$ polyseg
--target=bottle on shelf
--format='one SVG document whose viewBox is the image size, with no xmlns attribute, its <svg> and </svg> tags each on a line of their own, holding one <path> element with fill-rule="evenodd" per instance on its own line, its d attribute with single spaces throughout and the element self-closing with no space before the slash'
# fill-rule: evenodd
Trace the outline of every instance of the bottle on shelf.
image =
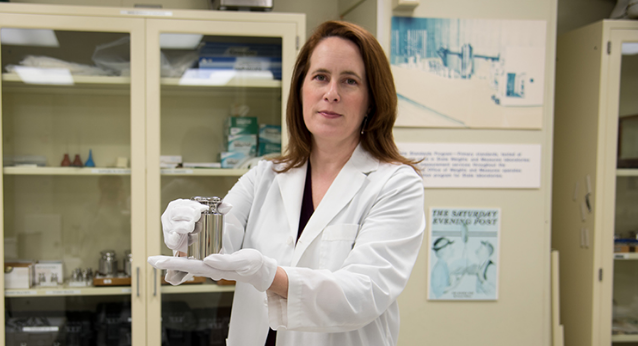
<svg viewBox="0 0 638 346">
<path fill-rule="evenodd" d="M 74 160 L 72 164 L 72 166 L 77 167 L 83 167 L 83 164 L 79 154 L 76 154 Z"/>
<path fill-rule="evenodd" d="M 90 148 L 88 158 L 84 164 L 85 167 L 95 167 L 95 164 L 92 157 L 92 151 Z"/>
<path fill-rule="evenodd" d="M 62 167 L 67 167 L 71 166 L 71 161 L 67 152 L 66 154 L 65 152 L 64 157 L 60 165 Z"/>
</svg>

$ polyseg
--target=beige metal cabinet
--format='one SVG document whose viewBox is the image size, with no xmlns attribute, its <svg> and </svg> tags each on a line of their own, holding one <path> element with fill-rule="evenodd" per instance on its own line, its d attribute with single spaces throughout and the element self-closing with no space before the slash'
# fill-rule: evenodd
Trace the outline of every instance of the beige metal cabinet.
<svg viewBox="0 0 638 346">
<path fill-rule="evenodd" d="M 552 246 L 560 251 L 561 319 L 565 329 L 565 344 L 569 346 L 604 345 L 638 342 L 638 258 L 632 253 L 638 229 L 638 168 L 632 160 L 638 149 L 638 130 L 631 116 L 638 114 L 638 49 L 638 22 L 605 20 L 559 36 L 557 48 L 557 58 L 554 160 L 553 215 Z"/>
<path fill-rule="evenodd" d="M 175 337 L 192 344 L 221 339 L 234 286 L 220 286 L 208 279 L 203 283 L 173 287 L 161 284 L 161 275 L 146 263 L 147 255 L 171 254 L 162 242 L 160 214 L 171 199 L 203 195 L 224 196 L 241 174 L 247 171 L 248 163 L 237 169 L 186 168 L 160 168 L 160 155 L 181 155 L 184 162 L 218 162 L 227 140 L 223 125 L 231 113 L 257 117 L 259 124 L 280 125 L 285 135 L 284 112 L 288 91 L 294 60 L 305 33 L 305 16 L 293 14 L 187 11 L 5 4 L 0 5 L 2 82 L 0 86 L 2 127 L 3 179 L 0 188 L 4 264 L 12 269 L 0 282 L 5 297 L 0 332 L 6 345 L 29 343 L 34 335 L 68 344 L 88 337 L 93 344 L 158 345 Z M 199 60 L 203 48 L 221 49 L 239 50 L 239 55 L 250 56 L 257 47 L 267 49 L 276 59 L 243 62 L 244 71 L 202 69 Z M 100 266 L 101 250 L 115 250 L 120 270 L 109 284 L 124 278 L 124 285 L 109 285 L 107 276 L 103 286 L 83 286 L 82 271 L 90 267 L 97 278 L 108 266 L 106 261 Z M 32 287 L 19 287 L 22 260 L 38 261 L 56 268 L 56 262 L 62 263 L 64 272 L 51 278 L 51 272 L 32 278 Z M 85 165 L 90 150 L 95 167 L 63 167 L 67 153 L 72 164 L 77 153 Z M 126 250 L 131 252 L 130 275 L 123 274 Z M 48 267 L 40 266 L 31 270 L 40 273 Z M 189 38 L 194 40 L 192 46 L 183 46 Z"/>
</svg>

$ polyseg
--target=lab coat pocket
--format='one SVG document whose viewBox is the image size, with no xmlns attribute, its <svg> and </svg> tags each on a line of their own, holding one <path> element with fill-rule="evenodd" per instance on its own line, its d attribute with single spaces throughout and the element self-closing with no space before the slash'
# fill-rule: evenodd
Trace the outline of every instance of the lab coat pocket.
<svg viewBox="0 0 638 346">
<path fill-rule="evenodd" d="M 337 225 L 330 225 L 323 230 L 321 240 L 321 253 L 320 268 L 335 271 L 339 269 L 352 249 L 359 229 L 359 224 L 339 224 Z"/>
</svg>

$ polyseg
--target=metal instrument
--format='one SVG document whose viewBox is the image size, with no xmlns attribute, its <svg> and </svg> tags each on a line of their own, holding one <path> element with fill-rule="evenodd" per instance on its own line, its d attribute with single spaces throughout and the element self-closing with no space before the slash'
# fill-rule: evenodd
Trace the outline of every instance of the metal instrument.
<svg viewBox="0 0 638 346">
<path fill-rule="evenodd" d="M 106 276 L 116 276 L 117 274 L 118 265 L 116 257 L 116 254 L 114 250 L 105 250 L 101 252 L 101 257 L 99 263 L 99 268 L 98 270 L 99 274 Z"/>
<path fill-rule="evenodd" d="M 224 220 L 224 215 L 219 212 L 218 207 L 221 202 L 220 197 L 201 197 L 197 196 L 190 199 L 210 207 L 207 210 L 203 211 L 200 219 L 195 225 L 194 231 L 189 234 L 187 257 L 195 259 L 202 260 L 209 255 L 219 253 L 222 247 L 222 240 Z"/>
</svg>

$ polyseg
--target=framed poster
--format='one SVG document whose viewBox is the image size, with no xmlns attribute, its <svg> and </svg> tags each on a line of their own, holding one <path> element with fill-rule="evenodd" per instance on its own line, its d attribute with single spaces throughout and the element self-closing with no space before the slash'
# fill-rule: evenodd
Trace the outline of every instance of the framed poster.
<svg viewBox="0 0 638 346">
<path fill-rule="evenodd" d="M 441 127 L 542 129 L 545 75 L 546 45 L 546 21 L 400 17 L 393 17 L 391 32 L 391 65 L 398 96 L 398 116 L 395 126 L 404 127 Z"/>
<path fill-rule="evenodd" d="M 428 300 L 498 300 L 500 233 L 500 208 L 449 208 L 431 207 L 429 218 L 429 244 L 430 248 L 429 265 Z"/>
</svg>

